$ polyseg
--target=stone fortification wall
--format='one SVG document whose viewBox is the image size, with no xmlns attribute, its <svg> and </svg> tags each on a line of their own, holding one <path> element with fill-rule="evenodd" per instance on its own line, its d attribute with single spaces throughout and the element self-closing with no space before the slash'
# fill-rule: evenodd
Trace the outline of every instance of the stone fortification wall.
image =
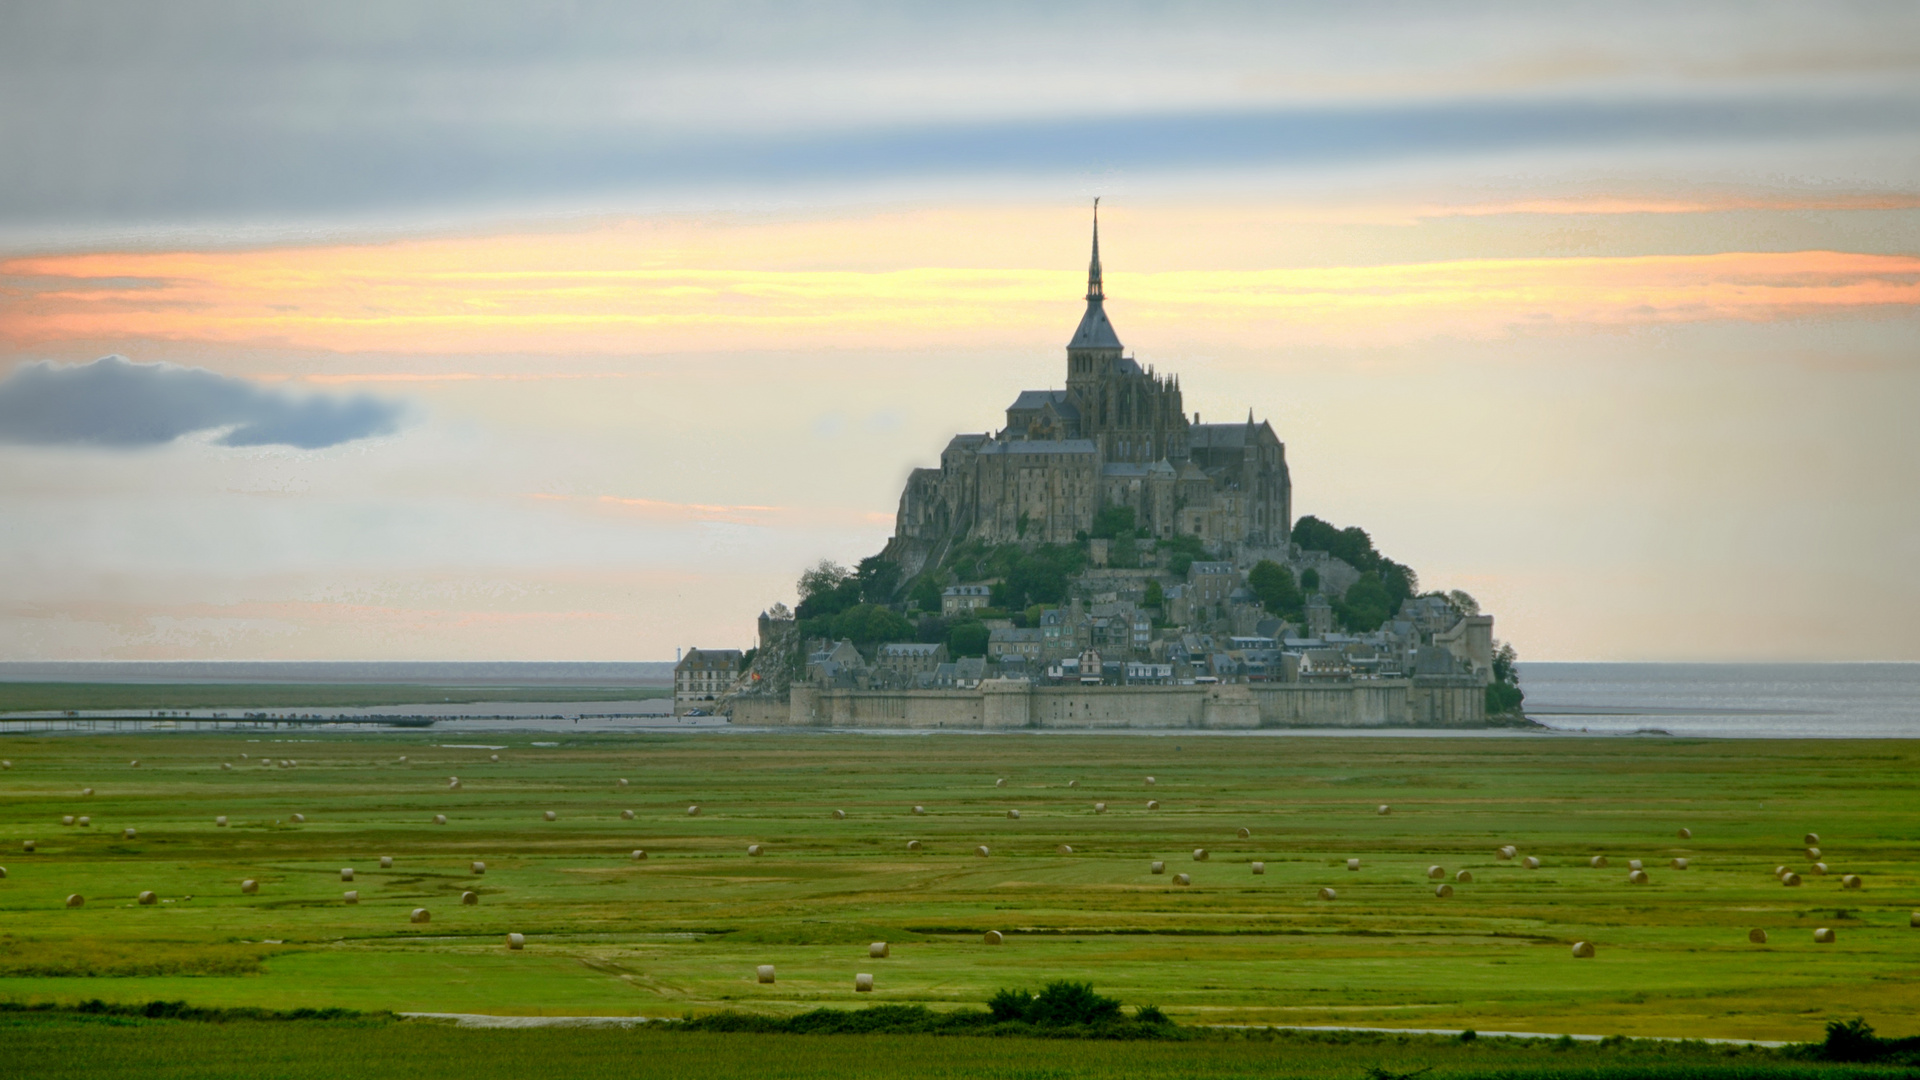
<svg viewBox="0 0 1920 1080">
<path fill-rule="evenodd" d="M 989 680 L 976 690 L 864 691 L 794 687 L 790 702 L 736 700 L 733 722 L 744 725 L 927 729 L 1202 729 L 1213 730 L 1298 727 L 1471 727 L 1485 724 L 1483 691 L 1477 686 L 1425 686 L 1410 680 L 1383 680 L 1323 685 L 1285 684 L 1226 684 L 1207 686 L 1033 687 L 1023 682 Z"/>
</svg>

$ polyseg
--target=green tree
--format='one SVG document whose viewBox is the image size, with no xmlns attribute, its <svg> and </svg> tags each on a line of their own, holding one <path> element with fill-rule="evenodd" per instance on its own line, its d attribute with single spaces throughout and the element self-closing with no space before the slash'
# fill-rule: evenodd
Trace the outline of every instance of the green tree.
<svg viewBox="0 0 1920 1080">
<path fill-rule="evenodd" d="M 934 573 L 923 573 L 917 577 L 908 592 L 908 599 L 917 603 L 922 611 L 932 614 L 939 614 L 942 608 L 943 583 Z"/>
<path fill-rule="evenodd" d="M 1369 570 L 1349 587 L 1343 597 L 1334 603 L 1334 610 L 1344 627 L 1351 632 L 1367 632 L 1377 629 L 1388 619 L 1392 610 L 1391 597 L 1379 574 Z"/>
<path fill-rule="evenodd" d="M 990 634 L 988 628 L 976 619 L 957 623 L 950 627 L 947 642 L 950 656 L 955 659 L 966 657 L 984 657 L 987 651 Z"/>
<path fill-rule="evenodd" d="M 1270 613 L 1296 622 L 1300 620 L 1305 597 L 1301 592 L 1290 569 L 1270 560 L 1262 560 L 1249 572 L 1248 581 L 1249 587 Z"/>
<path fill-rule="evenodd" d="M 829 637 L 850 639 L 857 645 L 869 645 L 913 640 L 916 628 L 898 613 L 885 606 L 873 604 L 861 604 L 849 608 L 833 617 Z"/>
<path fill-rule="evenodd" d="M 1155 608 L 1164 607 L 1165 603 L 1164 589 L 1157 579 L 1149 580 L 1145 590 L 1144 603 L 1146 607 Z"/>
<path fill-rule="evenodd" d="M 860 583 L 862 600 L 867 603 L 891 603 L 900 586 L 901 568 L 899 564 L 880 555 L 875 555 L 862 560 L 858 565 L 856 575 Z"/>
<path fill-rule="evenodd" d="M 1096 514 L 1090 536 L 1097 539 L 1113 539 L 1123 535 L 1132 539 L 1136 530 L 1135 512 L 1131 506 L 1116 505 L 1103 508 Z"/>
<path fill-rule="evenodd" d="M 1300 584 L 1306 591 L 1311 592 L 1317 591 L 1320 587 L 1321 582 L 1317 569 L 1308 566 L 1302 573 L 1300 579 Z"/>
</svg>

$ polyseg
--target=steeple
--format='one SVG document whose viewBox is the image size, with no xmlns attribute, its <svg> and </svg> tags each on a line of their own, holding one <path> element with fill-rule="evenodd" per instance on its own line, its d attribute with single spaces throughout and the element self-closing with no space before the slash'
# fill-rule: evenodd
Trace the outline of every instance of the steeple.
<svg viewBox="0 0 1920 1080">
<path fill-rule="evenodd" d="M 1104 294 L 1098 244 L 1097 199 L 1095 199 L 1092 256 L 1090 262 L 1086 310 L 1068 346 L 1069 360 L 1069 385 L 1076 385 L 1096 377 L 1120 360 L 1123 348 L 1104 311 Z"/>
<path fill-rule="evenodd" d="M 1094 199 L 1093 214 L 1092 251 L 1089 273 L 1088 293 L 1085 298 L 1091 302 L 1101 302 L 1104 298 L 1099 251 L 1098 224 L 1098 197 Z"/>
</svg>

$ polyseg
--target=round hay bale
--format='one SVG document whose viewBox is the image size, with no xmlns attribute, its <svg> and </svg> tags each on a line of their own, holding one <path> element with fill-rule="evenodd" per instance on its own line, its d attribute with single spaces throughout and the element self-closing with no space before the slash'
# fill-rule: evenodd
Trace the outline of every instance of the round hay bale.
<svg viewBox="0 0 1920 1080">
<path fill-rule="evenodd" d="M 557 813 L 551 810 L 543 811 L 543 819 L 550 822 L 557 821 Z"/>
<path fill-rule="evenodd" d="M 1773 875 L 1777 878 L 1781 878 L 1789 872 L 1787 867 L 1783 865 L 1779 865 L 1774 868 Z"/>
<path fill-rule="evenodd" d="M 1062 844 L 1057 847 L 1057 854 L 1064 855 L 1071 855 L 1073 852 L 1072 846 L 1066 844 Z"/>
<path fill-rule="evenodd" d="M 1677 834 L 1678 838 L 1685 840 L 1689 840 L 1693 837 L 1690 828 L 1684 828 L 1679 829 Z"/>
<path fill-rule="evenodd" d="M 1251 837 L 1250 828 L 1242 827 L 1237 830 L 1238 837 L 1242 839 L 1247 839 Z"/>
<path fill-rule="evenodd" d="M 408 755 L 400 755 L 397 760 L 397 762 L 403 764 L 408 762 Z M 243 753 L 243 759 L 245 756 Z"/>
<path fill-rule="evenodd" d="M 1323 887 L 1318 890 L 1318 899 L 1325 901 L 1331 901 L 1336 899 L 1337 895 L 1336 891 L 1332 888 L 1328 887 Z"/>
<path fill-rule="evenodd" d="M 233 765 L 229 762 L 222 762 L 220 767 L 224 771 L 231 771 Z"/>
<path fill-rule="evenodd" d="M 61 819 L 62 826 L 74 826 L 76 818 L 72 815 L 63 815 Z"/>
<path fill-rule="evenodd" d="M 431 916 L 429 910 L 424 908 L 417 908 L 412 910 L 410 917 L 410 922 L 416 924 L 422 924 L 430 922 Z"/>
<path fill-rule="evenodd" d="M 1427 868 L 1426 875 L 1430 880 L 1439 880 L 1445 877 L 1445 872 L 1442 866 L 1432 865 Z"/>
<path fill-rule="evenodd" d="M 836 809 L 832 811 L 832 818 L 836 820 L 844 820 L 847 816 L 845 811 L 842 809 Z"/>
<path fill-rule="evenodd" d="M 91 787 L 83 787 L 81 790 L 81 796 L 90 796 L 94 794 L 94 789 Z"/>
<path fill-rule="evenodd" d="M 687 816 L 698 816 L 700 813 L 700 807 L 697 805 L 691 805 L 686 809 Z"/>
<path fill-rule="evenodd" d="M 993 930 L 989 930 L 983 936 L 983 943 L 989 945 L 1000 945 L 1004 943 L 1004 936 L 1001 931 Z"/>
<path fill-rule="evenodd" d="M 1517 849 L 1512 845 L 1508 845 L 1500 848 L 1496 853 L 1497 860 L 1505 861 L 1509 861 L 1516 857 L 1517 853 Z"/>
<path fill-rule="evenodd" d="M 1455 880 L 1460 883 L 1472 883 L 1473 877 L 1470 871 L 1464 869 L 1456 873 Z"/>
<path fill-rule="evenodd" d="M 33 853 L 36 848 L 36 841 L 32 840 L 26 840 L 23 844 L 23 851 L 26 853 Z"/>
<path fill-rule="evenodd" d="M 619 788 L 625 788 L 629 786 L 629 781 L 625 778 L 618 778 L 615 785 Z"/>
<path fill-rule="evenodd" d="M 1645 869 L 1641 860 L 1636 859 L 1631 859 L 1628 864 L 1630 871 L 1637 871 Z"/>
<path fill-rule="evenodd" d="M 69 908 L 76 908 L 84 905 L 84 897 L 79 894 L 70 894 L 65 901 L 65 906 Z"/>
<path fill-rule="evenodd" d="M 5 769 L 10 770 L 13 766 L 11 760 L 0 760 L 0 769 Z"/>
<path fill-rule="evenodd" d="M 354 880 L 355 871 L 351 868 L 342 868 L 340 871 L 340 880 L 344 882 L 350 882 Z"/>
<path fill-rule="evenodd" d="M 1265 872 L 1265 865 L 1263 861 L 1253 861 L 1250 865 L 1252 875 L 1259 875 L 1263 876 Z"/>
<path fill-rule="evenodd" d="M 1646 873 L 1642 870 L 1632 870 L 1628 876 L 1629 883 L 1642 885 L 1650 883 L 1650 879 Z"/>
<path fill-rule="evenodd" d="M 1351 858 L 1346 861 L 1346 869 L 1351 872 L 1358 872 L 1361 868 L 1361 860 L 1357 858 Z"/>
<path fill-rule="evenodd" d="M 4 880 L 7 876 L 6 867 L 0 867 L 0 880 Z"/>
<path fill-rule="evenodd" d="M 622 820 L 634 820 L 636 815 L 634 811 L 630 809 L 623 809 L 620 816 Z"/>
<path fill-rule="evenodd" d="M 390 869 L 393 865 L 393 858 L 390 856 L 381 856 L 379 862 L 380 868 L 385 869 Z"/>
<path fill-rule="evenodd" d="M 998 788 L 1004 788 L 1006 785 L 1006 778 L 1000 778 L 996 780 L 995 785 Z"/>
<path fill-rule="evenodd" d="M 1010 809 L 1006 812 L 1009 819 L 1018 820 L 1021 815 L 1019 809 Z"/>
<path fill-rule="evenodd" d="M 515 932 L 509 933 L 506 937 L 506 944 L 508 949 L 516 951 L 523 950 L 525 943 L 525 936 L 521 933 Z"/>
<path fill-rule="evenodd" d="M 1591 858 L 1589 862 L 1590 867 L 1595 868 L 1606 868 L 1609 863 L 1605 855 L 1596 855 Z"/>
<path fill-rule="evenodd" d="M 1160 807 L 1160 803 L 1156 800 L 1149 800 L 1147 804 L 1147 810 L 1156 810 Z"/>
<path fill-rule="evenodd" d="M 758 984 L 774 984 L 776 981 L 775 966 L 770 964 L 757 965 L 756 973 Z"/>
<path fill-rule="evenodd" d="M 888 958 L 890 954 L 889 945 L 885 942 L 872 942 L 869 947 L 869 958 Z"/>
<path fill-rule="evenodd" d="M 1156 875 L 1165 874 L 1165 863 L 1162 861 L 1152 861 L 1150 864 L 1150 873 Z"/>
<path fill-rule="evenodd" d="M 470 870 L 473 875 L 485 875 L 487 867 L 485 861 L 472 861 L 470 864 Z"/>
<path fill-rule="evenodd" d="M 1532 856 L 1527 856 L 1523 861 L 1522 865 L 1527 869 L 1532 870 L 1540 869 L 1541 863 L 1537 857 Z"/>
<path fill-rule="evenodd" d="M 1207 861 L 1209 858 L 1209 853 L 1203 848 L 1196 848 L 1193 852 L 1192 856 L 1195 861 Z"/>
<path fill-rule="evenodd" d="M 1070 780 L 1067 784 L 1067 788 L 1077 788 L 1078 784 L 1077 780 Z"/>
<path fill-rule="evenodd" d="M 137 833 L 135 828 L 130 827 L 123 829 L 123 839 L 132 840 L 136 838 Z"/>
<path fill-rule="evenodd" d="M 1752 943 L 1763 944 L 1767 943 L 1768 939 L 1767 930 L 1759 928 L 1754 928 L 1749 930 L 1748 935 L 1748 940 Z"/>
<path fill-rule="evenodd" d="M 1862 880 L 1858 875 L 1852 874 L 1847 874 L 1842 877 L 1842 888 L 1857 890 L 1863 888 L 1863 884 Z"/>
<path fill-rule="evenodd" d="M 1683 871 L 1688 869 L 1689 863 L 1688 859 L 1683 857 L 1676 857 L 1670 860 L 1670 868 L 1677 871 Z"/>
<path fill-rule="evenodd" d="M 1434 887 L 1434 893 L 1437 898 L 1450 898 L 1455 893 L 1451 884 L 1442 883 Z"/>
<path fill-rule="evenodd" d="M 461 898 L 461 904 L 464 906 L 476 906 L 479 902 L 479 896 L 476 892 L 470 891 L 463 891 Z"/>
<path fill-rule="evenodd" d="M 630 857 L 636 861 L 642 861 L 648 858 L 646 851 L 642 849 L 634 849 Z"/>
<path fill-rule="evenodd" d="M 1155 777 L 1151 776 L 1147 776 L 1145 780 L 1146 786 L 1153 786 L 1157 783 Z"/>
<path fill-rule="evenodd" d="M 1191 883 L 1190 875 L 1184 873 L 1174 874 L 1173 883 L 1179 886 L 1189 886 Z"/>
<path fill-rule="evenodd" d="M 1106 812 L 1108 806 L 1103 802 L 1096 802 L 1093 807 L 1095 813 L 1102 814 Z"/>
<path fill-rule="evenodd" d="M 150 890 L 146 890 L 139 893 L 136 899 L 138 904 L 145 906 L 149 906 L 157 903 L 157 894 Z"/>
<path fill-rule="evenodd" d="M 1910 928 L 1920 928 L 1920 911 L 1910 912 Z"/>
<path fill-rule="evenodd" d="M 917 840 L 910 840 L 907 844 L 907 850 L 912 851 L 919 851 L 923 848 L 921 842 Z"/>
<path fill-rule="evenodd" d="M 435 814 L 432 822 L 437 825 L 445 825 L 448 823 L 446 815 L 442 814 Z"/>
<path fill-rule="evenodd" d="M 1814 940 L 1817 943 L 1828 944 L 1836 942 L 1836 935 L 1834 930 L 1829 928 L 1819 928 L 1814 931 Z"/>
<path fill-rule="evenodd" d="M 256 894 L 259 888 L 257 880 L 251 879 L 246 879 L 241 883 L 240 890 L 243 894 Z"/>
<path fill-rule="evenodd" d="M 1811 847 L 1820 844 L 1820 838 L 1818 834 L 1810 832 L 1804 835 L 1803 840 L 1803 845 Z"/>
<path fill-rule="evenodd" d="M 1802 879 L 1797 873 L 1789 872 L 1781 876 L 1782 884 L 1788 887 L 1799 887 L 1802 883 Z"/>
<path fill-rule="evenodd" d="M 348 904 L 357 904 L 359 900 L 359 894 L 357 890 L 348 890 L 343 893 L 343 901 Z"/>
<path fill-rule="evenodd" d="M 90 816 L 83 815 L 76 819 L 76 824 L 80 827 L 90 827 L 91 821 Z"/>
<path fill-rule="evenodd" d="M 461 781 L 456 777 L 449 779 L 448 786 L 449 789 L 457 789 L 461 788 Z"/>
<path fill-rule="evenodd" d="M 295 813 L 291 815 L 290 820 L 294 823 L 305 823 L 306 819 L 303 813 Z"/>
<path fill-rule="evenodd" d="M 1377 808 L 1376 813 L 1381 816 L 1385 816 L 1391 814 L 1391 807 L 1387 804 L 1380 804 Z"/>
<path fill-rule="evenodd" d="M 872 974 L 868 973 L 856 973 L 854 986 L 855 992 L 872 992 L 874 980 Z"/>
<path fill-rule="evenodd" d="M 924 806 L 915 804 L 910 811 L 915 815 L 923 815 L 926 813 Z"/>
<path fill-rule="evenodd" d="M 1810 868 L 1811 873 L 1817 876 L 1825 876 L 1828 872 L 1828 866 L 1823 862 L 1814 862 Z"/>
<path fill-rule="evenodd" d="M 1572 954 L 1574 958 L 1593 958 L 1595 954 L 1595 948 L 1591 942 L 1580 941 L 1575 943 L 1572 948 Z"/>
<path fill-rule="evenodd" d="M 1817 847 L 1808 847 L 1805 852 L 1807 858 L 1811 861 L 1816 861 L 1820 860 L 1822 856 L 1821 849 Z"/>
<path fill-rule="evenodd" d="M 975 854 L 980 857 L 986 857 L 990 855 L 990 850 L 988 846 L 984 845 L 980 845 L 975 848 Z"/>
<path fill-rule="evenodd" d="M 747 855 L 751 857 L 758 857 L 764 852 L 761 844 L 749 844 L 746 850 Z"/>
<path fill-rule="evenodd" d="M 498 754 L 491 754 L 490 757 L 490 761 L 495 763 L 499 762 L 500 758 Z"/>
<path fill-rule="evenodd" d="M 130 761 L 130 767 L 139 767 L 140 763 L 138 759 Z"/>
</svg>

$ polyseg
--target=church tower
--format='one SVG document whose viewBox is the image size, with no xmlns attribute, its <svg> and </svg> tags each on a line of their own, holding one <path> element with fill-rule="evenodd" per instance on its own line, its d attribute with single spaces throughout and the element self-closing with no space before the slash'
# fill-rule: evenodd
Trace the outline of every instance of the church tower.
<svg viewBox="0 0 1920 1080">
<path fill-rule="evenodd" d="M 1094 208 L 1092 251 L 1089 274 L 1086 311 L 1068 345 L 1068 384 L 1070 388 L 1088 386 L 1111 374 L 1121 360 L 1123 348 L 1104 310 L 1104 295 L 1099 251 L 1097 205 L 1096 198 Z"/>
</svg>

